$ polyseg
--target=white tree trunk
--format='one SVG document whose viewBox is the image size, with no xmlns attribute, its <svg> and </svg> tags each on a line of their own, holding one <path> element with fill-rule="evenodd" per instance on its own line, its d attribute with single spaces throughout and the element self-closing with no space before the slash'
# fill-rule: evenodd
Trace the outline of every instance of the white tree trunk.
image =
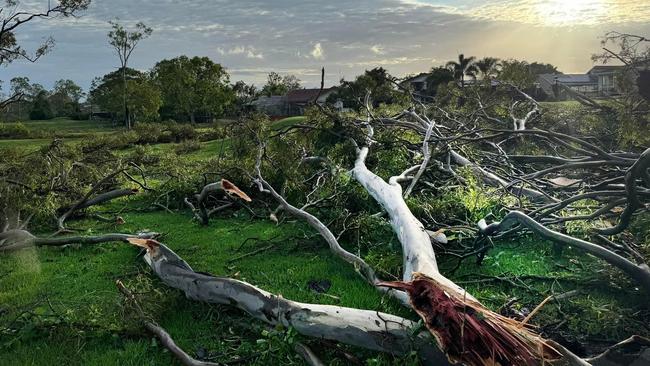
<svg viewBox="0 0 650 366">
<path fill-rule="evenodd" d="M 151 240 L 137 240 L 129 240 L 134 244 L 148 248 L 144 258 L 154 272 L 164 283 L 185 293 L 188 298 L 199 301 L 234 306 L 246 312 L 255 318 L 270 324 L 293 328 L 300 334 L 311 337 L 328 339 L 368 349 L 399 355 L 404 355 L 416 349 L 428 365 L 449 365 L 448 361 L 427 332 L 413 333 L 418 323 L 397 316 L 370 310 L 362 310 L 337 306 L 301 303 L 285 299 L 281 296 L 272 294 L 245 282 L 229 278 L 213 276 L 195 272 L 185 261 L 164 245 Z"/>
<path fill-rule="evenodd" d="M 393 229 L 402 245 L 404 270 L 403 277 L 404 281 L 411 281 L 414 272 L 424 273 L 462 297 L 466 295 L 468 299 L 474 299 L 471 295 L 465 294 L 465 290 L 440 274 L 438 268 L 435 255 L 429 234 L 425 230 L 423 225 L 411 212 L 402 196 L 402 188 L 399 183 L 401 176 L 391 177 L 388 183 L 368 169 L 365 164 L 366 157 L 369 151 L 368 147 L 362 147 L 358 152 L 357 158 L 352 173 L 354 177 L 383 208 L 388 214 Z"/>
</svg>

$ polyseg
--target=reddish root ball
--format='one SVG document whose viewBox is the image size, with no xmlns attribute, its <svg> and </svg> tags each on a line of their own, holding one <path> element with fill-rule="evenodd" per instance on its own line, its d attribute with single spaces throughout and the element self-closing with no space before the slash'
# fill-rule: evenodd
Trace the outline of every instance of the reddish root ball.
<svg viewBox="0 0 650 366">
<path fill-rule="evenodd" d="M 436 339 L 451 361 L 474 366 L 494 365 L 509 366 L 527 365 L 532 366 L 542 364 L 543 360 L 559 359 L 561 355 L 536 334 L 516 321 L 493 312 L 474 300 L 467 299 L 444 287 L 426 275 L 415 273 L 412 282 L 386 282 L 381 285 L 406 291 L 415 310 L 425 322 L 426 326 Z"/>
</svg>

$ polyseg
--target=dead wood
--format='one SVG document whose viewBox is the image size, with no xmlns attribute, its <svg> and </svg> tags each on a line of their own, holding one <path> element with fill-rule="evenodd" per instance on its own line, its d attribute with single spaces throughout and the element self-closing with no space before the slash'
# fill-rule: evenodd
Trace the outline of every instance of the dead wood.
<svg viewBox="0 0 650 366">
<path fill-rule="evenodd" d="M 524 365 L 535 366 L 550 360 L 560 359 L 560 354 L 529 328 L 514 320 L 503 316 L 488 309 L 475 300 L 457 297 L 454 292 L 443 286 L 438 281 L 420 273 L 415 273 L 411 282 L 387 282 L 382 285 L 406 290 L 413 306 L 451 361 L 473 366 L 512 365 Z"/>
<path fill-rule="evenodd" d="M 203 225 L 208 225 L 210 216 L 215 213 L 230 207 L 234 205 L 234 202 L 227 202 L 222 205 L 208 209 L 207 202 L 208 198 L 212 195 L 223 193 L 229 197 L 233 197 L 241 199 L 247 202 L 251 201 L 250 197 L 231 182 L 225 179 L 222 179 L 217 182 L 205 185 L 199 193 L 194 196 L 197 204 L 195 205 L 186 197 L 184 201 L 194 214 L 194 217 Z"/>
<path fill-rule="evenodd" d="M 14 251 L 31 247 L 50 246 L 63 246 L 71 244 L 89 245 L 110 242 L 127 242 L 129 238 L 149 239 L 157 237 L 158 233 L 147 232 L 134 235 L 117 233 L 94 236 L 73 236 L 51 237 L 37 237 L 25 230 L 16 229 L 6 231 L 0 234 L 0 253 Z"/>
<path fill-rule="evenodd" d="M 445 357 L 432 342 L 427 333 L 413 333 L 417 326 L 415 322 L 389 314 L 367 310 L 362 310 L 330 305 L 311 304 L 295 302 L 267 292 L 245 282 L 225 277 L 218 277 L 196 272 L 181 258 L 166 246 L 154 240 L 129 239 L 130 243 L 148 249 L 144 259 L 160 279 L 169 286 L 183 291 L 187 297 L 193 300 L 234 306 L 246 312 L 254 318 L 275 326 L 293 327 L 298 333 L 310 337 L 329 339 L 364 348 L 399 355 L 406 354 L 415 349 L 427 364 L 442 365 L 448 364 Z"/>
</svg>

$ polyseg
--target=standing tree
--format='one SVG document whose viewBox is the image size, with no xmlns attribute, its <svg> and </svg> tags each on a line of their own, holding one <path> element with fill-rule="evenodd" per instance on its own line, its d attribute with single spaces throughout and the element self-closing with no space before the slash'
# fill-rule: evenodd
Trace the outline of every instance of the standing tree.
<svg viewBox="0 0 650 366">
<path fill-rule="evenodd" d="M 146 38 L 152 34 L 153 29 L 140 22 L 135 25 L 135 30 L 129 31 L 117 22 L 111 21 L 112 30 L 108 33 L 109 43 L 114 49 L 118 56 L 120 61 L 120 70 L 122 74 L 122 79 L 123 91 L 122 93 L 125 124 L 127 128 L 131 129 L 131 122 L 127 99 L 128 92 L 127 87 L 127 69 L 130 56 L 140 41 Z"/>
<path fill-rule="evenodd" d="M 485 80 L 489 80 L 493 78 L 498 75 L 500 64 L 498 58 L 489 57 L 485 57 L 475 62 L 476 68 L 481 79 Z"/>
<path fill-rule="evenodd" d="M 54 87 L 51 93 L 49 100 L 52 107 L 53 114 L 58 117 L 74 117 L 79 115 L 80 109 L 80 100 L 84 95 L 82 88 L 71 80 L 66 80 L 62 79 L 55 82 Z"/>
<path fill-rule="evenodd" d="M 427 78 L 427 94 L 433 96 L 437 95 L 437 90 L 440 85 L 445 85 L 454 80 L 454 76 L 452 71 L 447 68 L 440 66 L 432 68 L 428 77 Z"/>
<path fill-rule="evenodd" d="M 31 120 L 46 120 L 50 119 L 54 116 L 52 110 L 49 99 L 49 94 L 46 90 L 42 90 L 35 95 L 32 103 L 32 107 L 29 116 Z"/>
<path fill-rule="evenodd" d="M 301 88 L 300 80 L 296 76 L 292 75 L 288 75 L 282 76 L 275 72 L 271 72 L 268 76 L 267 83 L 261 90 L 261 94 L 268 96 L 277 95 L 286 95 L 289 91 L 296 90 Z"/>
<path fill-rule="evenodd" d="M 73 16 L 88 7 L 90 0 L 65 0 L 59 1 L 53 6 L 49 5 L 47 9 L 39 12 L 35 11 L 22 11 L 17 0 L 3 0 L 3 5 L 0 9 L 0 66 L 4 66 L 19 58 L 30 62 L 34 62 L 49 51 L 54 46 L 54 41 L 51 37 L 46 39 L 34 52 L 30 52 L 24 49 L 19 45 L 16 32 L 25 24 L 36 19 L 48 19 L 56 17 L 64 17 Z M 21 99 L 23 94 L 12 94 L 7 98 L 0 99 L 0 110 L 6 106 Z"/>
<path fill-rule="evenodd" d="M 450 61 L 445 65 L 453 71 L 455 79 L 460 81 L 462 87 L 464 87 L 465 76 L 476 77 L 477 68 L 475 64 L 475 57 L 471 56 L 472 57 L 465 58 L 464 54 L 458 54 L 458 61 Z"/>
<path fill-rule="evenodd" d="M 647 132 L 650 121 L 650 74 L 650 38 L 645 36 L 615 32 L 607 32 L 602 40 L 603 52 L 592 56 L 592 60 L 596 62 L 608 63 L 612 61 L 621 63 L 624 65 L 614 78 L 614 82 L 617 90 L 620 95 L 615 106 L 618 120 L 616 124 L 620 141 L 625 145 L 632 146 L 648 146 L 650 142 L 650 137 Z"/>
<path fill-rule="evenodd" d="M 349 81 L 341 80 L 341 84 L 334 93 L 331 94 L 326 100 L 331 103 L 341 100 L 347 108 L 359 109 L 363 107 L 363 101 L 359 100 L 359 95 L 363 95 L 369 90 L 373 97 L 372 102 L 374 106 L 378 106 L 382 104 L 399 104 L 405 101 L 405 94 L 397 90 L 395 77 L 389 74 L 387 70 L 381 67 L 379 67 L 365 71 L 363 75 L 359 75 L 354 81 Z"/>
<path fill-rule="evenodd" d="M 499 73 L 499 80 L 512 84 L 521 89 L 527 89 L 532 87 L 540 74 L 549 74 L 560 73 L 556 67 L 551 64 L 547 64 L 535 62 L 531 63 L 525 61 L 510 59 L 501 62 L 501 69 Z"/>
<path fill-rule="evenodd" d="M 234 99 L 233 92 L 229 85 L 229 75 L 223 67 L 206 57 L 194 57 L 190 59 L 186 56 L 182 56 L 169 60 L 159 61 L 152 70 L 153 78 L 162 94 L 164 104 L 161 112 L 175 117 L 180 115 L 186 116 L 193 124 L 198 113 L 215 118 L 221 116 L 226 108 L 231 104 Z"/>
<path fill-rule="evenodd" d="M 234 91 L 235 100 L 232 106 L 232 109 L 236 114 L 245 110 L 247 105 L 254 100 L 257 96 L 259 92 L 257 88 L 254 84 L 247 84 L 241 80 L 233 84 L 232 87 L 233 93 Z"/>
<path fill-rule="evenodd" d="M 28 117 L 23 115 L 30 109 L 26 107 L 24 109 L 24 105 L 31 102 L 31 85 L 28 77 L 15 77 L 10 80 L 10 95 L 14 97 L 15 101 L 7 106 L 5 113 L 2 117 L 14 120 L 21 120 Z"/>
<path fill-rule="evenodd" d="M 99 106 L 103 111 L 110 112 L 114 117 L 120 117 L 127 118 L 122 115 L 125 111 L 123 107 L 123 89 L 122 81 L 123 75 L 126 75 L 128 90 L 127 98 L 131 101 L 129 111 L 130 114 L 129 119 L 150 120 L 157 118 L 159 109 L 162 104 L 162 100 L 161 93 L 151 80 L 148 75 L 139 71 L 128 68 L 124 74 L 121 70 L 112 72 L 100 78 L 93 80 L 89 94 L 90 99 L 94 105 Z"/>
</svg>

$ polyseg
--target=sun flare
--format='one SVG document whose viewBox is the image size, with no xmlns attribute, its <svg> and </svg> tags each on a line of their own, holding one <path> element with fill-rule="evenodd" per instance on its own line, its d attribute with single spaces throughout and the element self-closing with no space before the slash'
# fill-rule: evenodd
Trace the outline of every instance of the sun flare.
<svg viewBox="0 0 650 366">
<path fill-rule="evenodd" d="M 608 14 L 608 10 L 609 6 L 602 0 L 552 0 L 543 2 L 537 5 L 535 9 L 540 23 L 550 25 L 592 24 L 597 22 Z"/>
</svg>

